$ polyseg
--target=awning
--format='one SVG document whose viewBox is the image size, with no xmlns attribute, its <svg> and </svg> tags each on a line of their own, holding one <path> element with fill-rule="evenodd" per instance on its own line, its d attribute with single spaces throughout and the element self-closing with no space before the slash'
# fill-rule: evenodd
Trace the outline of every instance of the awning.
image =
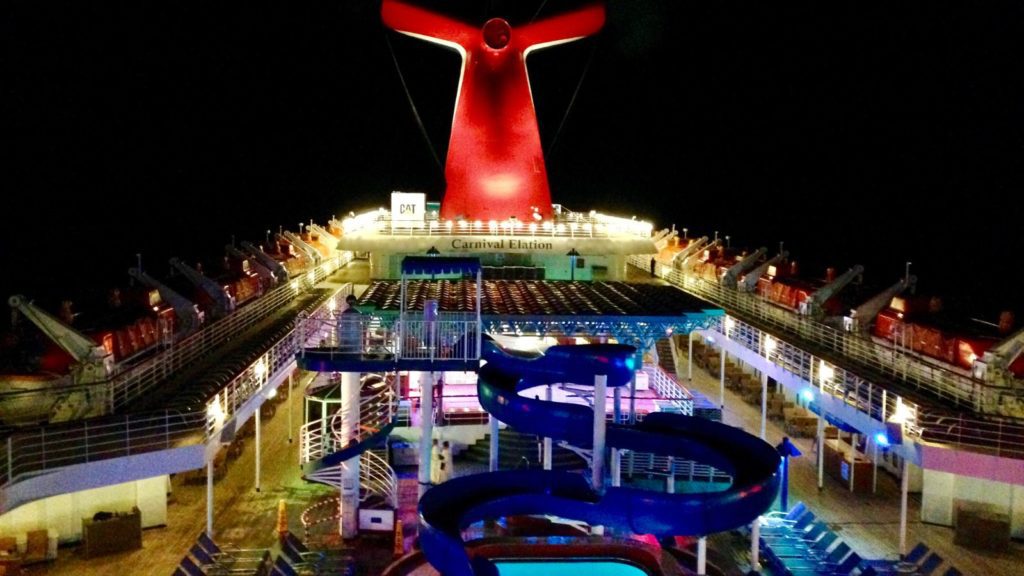
<svg viewBox="0 0 1024 576">
<path fill-rule="evenodd" d="M 401 270 L 402 274 L 475 274 L 479 272 L 481 267 L 479 258 L 471 257 L 412 256 L 407 256 L 402 261 Z"/>
</svg>

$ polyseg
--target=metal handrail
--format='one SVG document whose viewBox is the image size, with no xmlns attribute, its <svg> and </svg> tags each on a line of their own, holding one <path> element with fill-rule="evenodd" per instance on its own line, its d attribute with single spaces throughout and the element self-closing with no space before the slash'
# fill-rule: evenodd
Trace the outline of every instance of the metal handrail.
<svg viewBox="0 0 1024 576">
<path fill-rule="evenodd" d="M 99 422 L 86 420 L 14 432 L 0 449 L 0 488 L 28 477 L 67 466 L 204 443 L 209 441 L 220 430 L 214 423 L 213 411 L 208 405 L 205 410 L 193 412 L 169 411 L 140 414 L 127 414 L 121 419 L 102 418 Z M 230 382 L 216 397 L 229 400 L 221 405 L 220 424 L 234 413 L 234 409 L 262 390 L 269 380 L 279 377 L 289 365 L 299 347 L 294 331 L 275 343 L 269 351 Z M 329 305 L 326 301 L 313 314 L 328 313 Z M 335 296 L 351 291 L 351 284 L 346 284 L 339 289 Z M 256 368 L 263 361 L 263 369 Z M 257 379 L 257 372 L 265 375 Z"/>
<path fill-rule="evenodd" d="M 398 508 L 398 486 L 396 474 L 386 460 L 372 451 L 367 451 L 362 454 L 360 462 L 360 484 L 368 492 L 381 497 L 393 508 Z"/>
<path fill-rule="evenodd" d="M 780 334 L 811 342 L 816 346 L 838 355 L 851 364 L 861 366 L 919 390 L 923 390 L 954 405 L 967 407 L 981 414 L 1024 405 L 1024 391 L 997 385 L 963 375 L 950 367 L 927 361 L 897 346 L 887 346 L 870 339 L 837 329 L 769 303 L 759 296 L 728 289 L 707 280 L 667 266 L 658 265 L 655 272 L 662 278 L 685 291 L 723 307 L 729 312 L 772 328 Z M 640 269 L 648 270 L 649 261 L 642 256 L 629 256 L 628 263 Z"/>
<path fill-rule="evenodd" d="M 687 479 L 691 481 L 696 477 L 706 478 L 711 482 L 717 482 L 732 483 L 732 476 L 714 467 L 689 460 L 645 452 L 623 451 L 627 453 L 621 455 L 623 471 L 627 473 L 641 473 L 667 477 L 670 473 L 670 466 L 677 479 Z"/>
<path fill-rule="evenodd" d="M 673 401 L 680 409 L 680 413 L 691 416 L 693 415 L 693 395 L 681 384 L 677 380 L 667 373 L 659 366 L 654 366 L 648 365 L 643 367 L 643 371 L 648 377 L 649 386 L 653 388 L 663 398 Z"/>
</svg>

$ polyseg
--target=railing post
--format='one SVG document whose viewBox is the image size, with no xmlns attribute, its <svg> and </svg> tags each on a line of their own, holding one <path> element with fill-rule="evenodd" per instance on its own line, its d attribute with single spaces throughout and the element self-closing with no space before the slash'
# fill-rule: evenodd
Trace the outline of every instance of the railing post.
<svg viewBox="0 0 1024 576">
<path fill-rule="evenodd" d="M 46 453 L 45 432 L 45 428 L 40 428 L 40 442 L 42 461 L 42 469 L 46 470 Z"/>
<path fill-rule="evenodd" d="M 13 436 L 8 436 L 7 441 L 7 483 L 12 482 L 13 480 Z"/>
<path fill-rule="evenodd" d="M 85 456 L 85 461 L 88 462 L 89 460 L 89 444 L 88 425 L 88 421 L 84 421 L 83 424 L 84 446 Z"/>
<path fill-rule="evenodd" d="M 126 414 L 125 419 L 125 427 L 126 425 L 125 434 L 125 439 L 126 455 L 131 455 L 130 442 L 130 419 L 129 421 L 130 416 Z"/>
</svg>

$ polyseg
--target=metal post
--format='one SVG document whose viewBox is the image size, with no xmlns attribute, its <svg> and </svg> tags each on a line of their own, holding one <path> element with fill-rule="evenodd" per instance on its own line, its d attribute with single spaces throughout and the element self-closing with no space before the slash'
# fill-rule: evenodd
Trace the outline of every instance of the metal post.
<svg viewBox="0 0 1024 576">
<path fill-rule="evenodd" d="M 358 520 L 360 456 L 356 455 L 341 464 L 340 486 L 341 512 L 339 519 L 339 533 L 345 540 L 358 535 Z M 340 414 L 341 418 L 341 448 L 344 449 L 359 438 L 358 432 L 359 428 L 361 392 L 360 372 L 343 372 L 340 392 L 341 398 Z"/>
<path fill-rule="evenodd" d="M 206 489 L 207 511 L 207 522 L 206 532 L 208 536 L 212 538 L 214 537 L 213 525 L 213 503 L 214 499 L 213 478 L 214 470 L 212 457 L 207 463 L 207 485 Z"/>
<path fill-rule="evenodd" d="M 421 430 L 418 477 L 420 498 L 429 489 L 431 480 L 430 475 L 432 460 L 433 415 L 432 400 L 433 374 L 428 372 L 419 372 L 420 392 L 420 418 Z"/>
<path fill-rule="evenodd" d="M 293 410 L 292 408 L 293 404 L 292 397 L 293 393 L 292 389 L 293 383 L 293 378 L 292 373 L 289 373 L 287 381 L 287 389 L 288 393 L 287 402 L 288 430 L 288 441 L 290 445 L 293 441 Z"/>
<path fill-rule="evenodd" d="M 853 433 L 851 437 L 851 457 L 849 479 L 849 491 L 853 493 L 855 482 L 855 466 L 857 454 L 857 446 L 858 434 Z"/>
<path fill-rule="evenodd" d="M 762 378 L 761 409 L 761 421 L 760 438 L 765 441 L 766 438 L 767 403 L 767 385 L 768 377 L 766 371 Z"/>
<path fill-rule="evenodd" d="M 612 486 L 617 487 L 621 486 L 621 455 L 619 450 L 613 447 L 611 450 L 612 482 Z"/>
<path fill-rule="evenodd" d="M 825 415 L 823 407 L 817 421 L 817 483 L 819 491 L 823 489 L 824 458 L 825 442 Z"/>
<path fill-rule="evenodd" d="M 666 492 L 669 494 L 675 494 L 675 480 L 674 457 L 670 456 L 666 458 L 667 460 L 668 473 L 666 479 Z"/>
<path fill-rule="evenodd" d="M 693 334 L 691 331 L 688 335 L 688 362 L 687 369 L 688 381 L 692 383 L 693 377 L 693 340 L 692 338 Z"/>
<path fill-rule="evenodd" d="M 617 424 L 621 423 L 621 387 L 615 387 L 613 390 L 613 422 Z"/>
<path fill-rule="evenodd" d="M 725 374 L 726 356 L 726 351 L 725 344 L 724 341 L 720 347 L 720 375 L 719 379 L 720 389 L 720 405 L 724 407 Z"/>
<path fill-rule="evenodd" d="M 901 485 L 900 520 L 899 531 L 899 552 L 901 560 L 905 559 L 907 551 L 907 526 L 908 504 L 909 478 L 909 472 L 907 462 L 904 457 L 902 462 Z"/>
<path fill-rule="evenodd" d="M 636 391 L 637 373 L 643 368 L 643 354 L 638 351 L 635 357 L 635 370 L 631 373 L 630 388 L 629 411 L 630 415 L 629 422 L 631 424 L 635 424 L 637 420 L 636 403 Z"/>
<path fill-rule="evenodd" d="M 873 453 L 872 461 L 873 465 L 872 490 L 873 495 L 877 493 L 878 464 L 878 445 L 877 438 L 871 438 Z"/>
<path fill-rule="evenodd" d="M 707 538 L 703 536 L 698 539 L 697 558 L 697 572 L 698 576 L 702 576 L 706 575 Z"/>
<path fill-rule="evenodd" d="M 543 440 L 543 444 L 542 461 L 544 470 L 552 470 L 553 445 L 552 438 L 546 436 Z M 553 390 L 551 384 L 546 387 L 545 401 L 549 402 L 553 402 Z"/>
<path fill-rule="evenodd" d="M 489 415 L 490 435 L 489 458 L 489 471 L 493 472 L 498 470 L 499 466 L 499 421 L 494 415 Z"/>
<path fill-rule="evenodd" d="M 260 481 L 261 471 L 261 406 L 256 408 L 254 416 L 255 418 L 255 491 L 260 493 L 261 487 Z"/>
<path fill-rule="evenodd" d="M 760 516 L 751 523 L 751 547 L 750 551 L 751 563 L 751 571 L 755 572 L 759 572 L 760 565 L 759 558 L 759 537 L 761 517 Z"/>
<path fill-rule="evenodd" d="M 593 436 L 592 471 L 592 486 L 599 491 L 604 488 L 604 478 L 605 460 L 604 456 L 606 428 L 606 399 L 607 375 L 599 374 L 594 377 L 594 413 Z"/>
</svg>

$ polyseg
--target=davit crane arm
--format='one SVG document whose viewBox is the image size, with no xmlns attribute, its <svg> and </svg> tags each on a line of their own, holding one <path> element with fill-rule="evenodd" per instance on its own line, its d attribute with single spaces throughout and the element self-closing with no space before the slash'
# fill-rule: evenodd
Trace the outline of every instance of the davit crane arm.
<svg viewBox="0 0 1024 576">
<path fill-rule="evenodd" d="M 851 314 L 852 324 L 849 330 L 866 334 L 874 320 L 881 311 L 891 303 L 892 298 L 902 293 L 916 283 L 916 276 L 907 276 L 854 309 Z"/>
<path fill-rule="evenodd" d="M 176 257 L 169 260 L 170 265 L 184 275 L 188 280 L 208 294 L 214 302 L 215 308 L 215 314 L 220 317 L 230 314 L 235 309 L 235 302 L 233 297 L 221 286 L 194 268 L 186 264 Z"/>
<path fill-rule="evenodd" d="M 789 252 L 783 251 L 772 258 L 762 263 L 746 274 L 738 284 L 739 291 L 748 292 L 753 292 L 756 290 L 758 281 L 768 270 L 772 266 L 788 258 Z"/>
<path fill-rule="evenodd" d="M 826 301 L 845 287 L 864 271 L 863 265 L 856 265 L 835 279 L 812 294 L 801 306 L 801 313 L 817 317 L 822 315 L 824 311 L 823 307 Z"/>
<path fill-rule="evenodd" d="M 261 249 L 246 241 L 240 243 L 246 251 L 256 258 L 258 262 L 273 273 L 276 283 L 286 282 L 289 277 L 287 269 L 279 262 Z"/>
<path fill-rule="evenodd" d="M 9 305 L 20 312 L 44 333 L 50 339 L 73 358 L 72 374 L 75 384 L 84 384 L 105 381 L 114 371 L 114 356 L 102 346 L 98 345 L 91 339 L 61 321 L 21 295 L 13 295 L 8 300 Z"/>
<path fill-rule="evenodd" d="M 757 260 L 767 252 L 767 248 L 761 247 L 729 268 L 721 279 L 721 284 L 729 288 L 736 289 L 739 277 L 746 270 L 756 264 Z"/>
<path fill-rule="evenodd" d="M 300 250 L 304 254 L 311 259 L 314 264 L 320 264 L 322 260 L 322 255 L 318 250 L 308 243 L 303 240 L 299 235 L 286 230 L 283 233 L 283 238 Z"/>
<path fill-rule="evenodd" d="M 162 299 L 171 305 L 179 322 L 181 332 L 188 333 L 198 329 L 203 323 L 204 319 L 203 314 L 194 303 L 160 281 L 137 268 L 130 268 L 128 272 L 129 276 L 158 291 Z"/>
</svg>

